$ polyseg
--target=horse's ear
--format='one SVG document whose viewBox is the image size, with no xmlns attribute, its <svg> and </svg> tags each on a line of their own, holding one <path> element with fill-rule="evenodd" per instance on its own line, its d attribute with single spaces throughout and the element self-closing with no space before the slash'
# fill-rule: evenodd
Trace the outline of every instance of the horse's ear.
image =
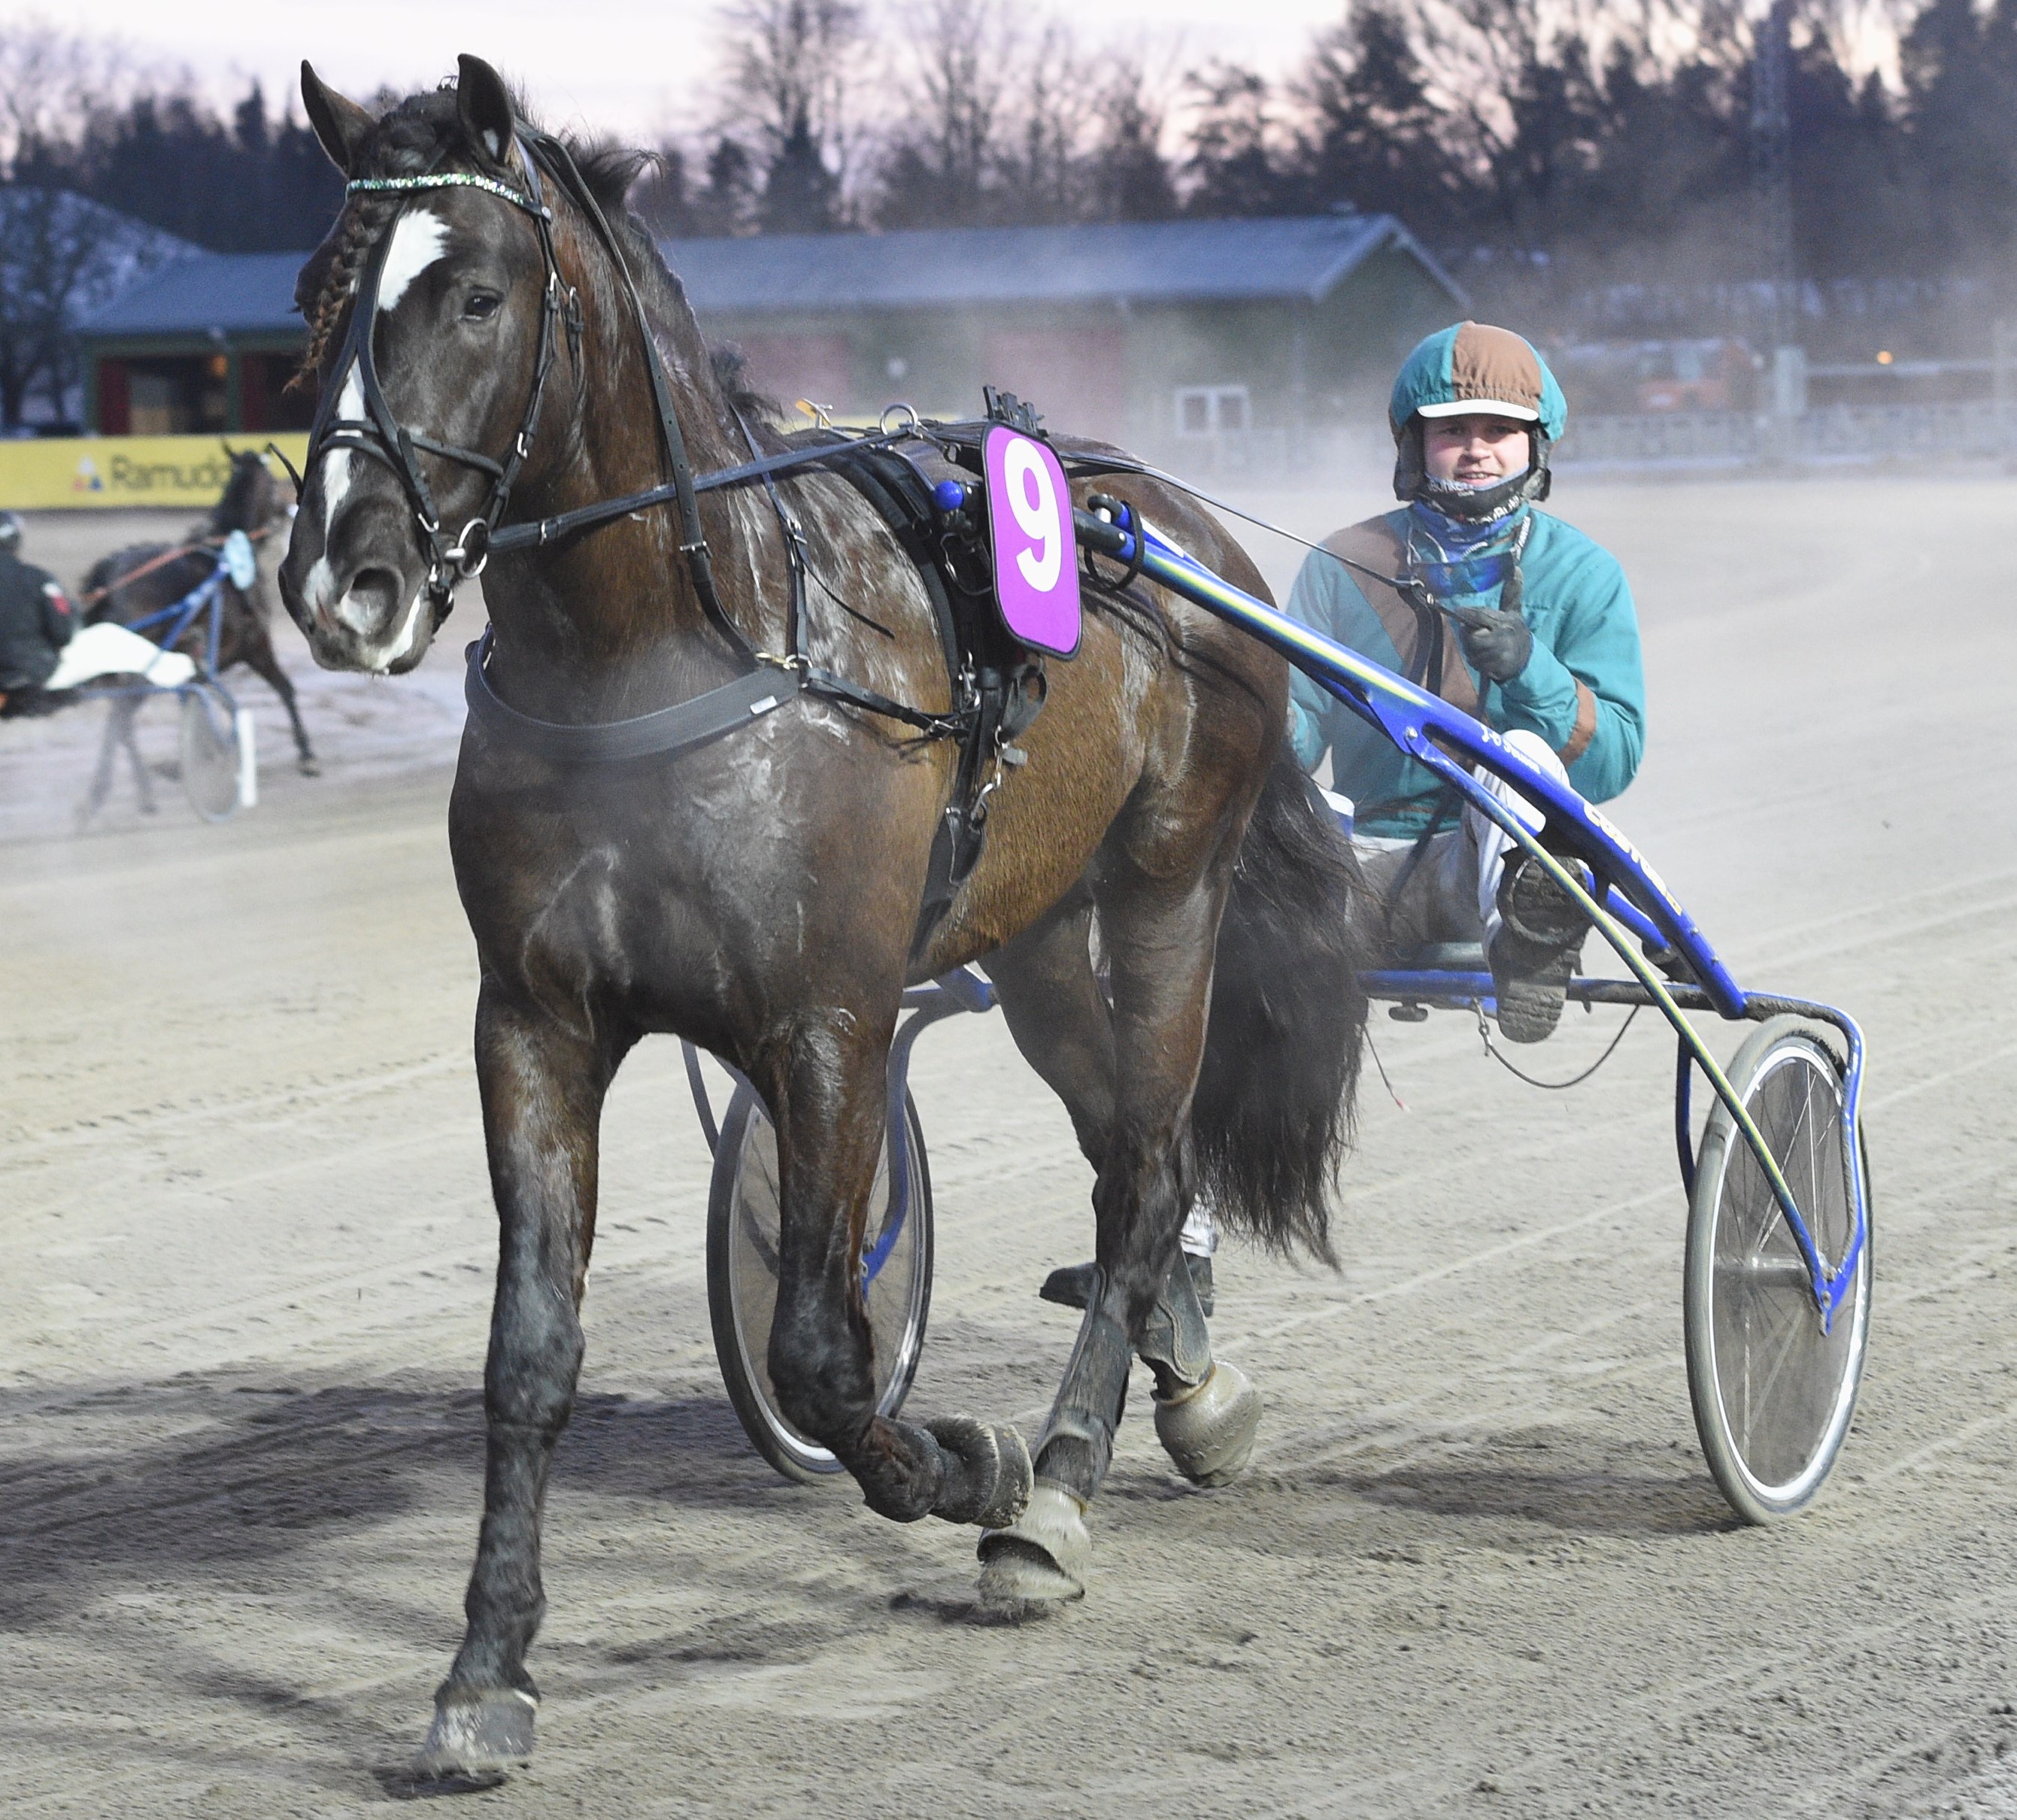
<svg viewBox="0 0 2017 1820">
<path fill-rule="evenodd" d="M 301 88 L 308 119 L 327 156 L 347 176 L 354 170 L 359 150 L 376 123 L 366 110 L 323 83 L 305 59 L 301 70 Z"/>
<path fill-rule="evenodd" d="M 220 439 L 220 446 L 228 460 L 236 462 L 238 457 L 237 453 L 229 442 L 228 439 Z"/>
<path fill-rule="evenodd" d="M 507 164 L 515 130 L 514 112 L 510 94 L 502 78 L 487 62 L 465 53 L 459 57 L 458 111 L 465 136 L 472 146 L 480 147 L 496 164 Z"/>
</svg>

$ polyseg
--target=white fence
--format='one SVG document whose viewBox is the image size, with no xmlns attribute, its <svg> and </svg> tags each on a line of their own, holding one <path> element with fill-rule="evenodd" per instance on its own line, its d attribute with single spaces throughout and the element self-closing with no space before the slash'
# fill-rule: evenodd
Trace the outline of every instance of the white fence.
<svg viewBox="0 0 2017 1820">
<path fill-rule="evenodd" d="M 1555 457 L 1564 466 L 1583 468 L 1681 467 L 1738 468 L 1759 464 L 1809 465 L 1898 463 L 1921 465 L 1953 460 L 2017 460 L 2017 403 L 1987 399 L 1961 403 L 1830 406 L 1788 416 L 1736 412 L 1682 412 L 1572 417 Z M 1261 429 L 1161 439 L 1139 452 L 1178 473 L 1198 480 L 1274 482 L 1391 465 L 1392 451 L 1383 425 Z"/>
<path fill-rule="evenodd" d="M 1888 405 L 1836 405 L 1786 417 L 1742 413 L 1682 413 L 1573 417 L 1557 453 L 1564 464 L 1616 465 L 1691 464 L 1739 466 L 1761 461 L 1802 464 L 1905 462 L 1921 464 L 1952 459 L 2001 458 L 2017 450 L 2017 409 L 1988 399 L 1962 403 Z"/>
</svg>

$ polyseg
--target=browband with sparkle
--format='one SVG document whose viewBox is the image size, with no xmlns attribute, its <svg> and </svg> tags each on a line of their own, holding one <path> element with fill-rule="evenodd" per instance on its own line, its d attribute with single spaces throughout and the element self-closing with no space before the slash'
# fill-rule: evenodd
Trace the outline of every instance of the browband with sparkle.
<svg viewBox="0 0 2017 1820">
<path fill-rule="evenodd" d="M 447 172 L 402 177 L 355 179 L 346 184 L 346 193 L 412 191 L 452 187 L 469 187 L 480 190 L 509 201 L 529 213 L 550 219 L 550 211 L 513 186 L 474 172 Z"/>
</svg>

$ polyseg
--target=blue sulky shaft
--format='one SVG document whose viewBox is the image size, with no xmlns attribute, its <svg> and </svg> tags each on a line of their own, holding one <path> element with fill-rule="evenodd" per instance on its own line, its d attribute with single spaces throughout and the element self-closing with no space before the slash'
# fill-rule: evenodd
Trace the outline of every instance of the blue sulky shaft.
<svg viewBox="0 0 2017 1820">
<path fill-rule="evenodd" d="M 1773 995 L 1769 1003 L 1828 1022 L 1842 1033 L 1849 1053 L 1844 1079 L 1843 1136 L 1854 1186 L 1855 1234 L 1839 1266 L 1830 1269 L 1763 1135 L 1677 1004 L 1675 995 L 1640 949 L 1676 959 L 1697 984 L 1691 997 L 1727 1019 L 1747 1018 L 1768 1001 L 1739 987 L 1700 930 L 1633 845 L 1597 809 L 1509 747 L 1495 729 L 1225 582 L 1123 507 L 1118 521 L 1081 508 L 1073 514 L 1077 540 L 1248 631 L 1283 656 L 1501 827 L 1578 901 L 1676 1030 L 1687 1056 L 1702 1069 L 1757 1160 L 1800 1251 L 1825 1329 L 1852 1284 L 1867 1238 L 1866 1197 L 1856 1124 L 1863 1071 L 1864 1042 L 1854 1020 L 1833 1007 Z M 1584 860 L 1605 884 L 1601 904 L 1472 773 L 1479 766 L 1505 780 L 1544 814 L 1551 843 Z"/>
</svg>

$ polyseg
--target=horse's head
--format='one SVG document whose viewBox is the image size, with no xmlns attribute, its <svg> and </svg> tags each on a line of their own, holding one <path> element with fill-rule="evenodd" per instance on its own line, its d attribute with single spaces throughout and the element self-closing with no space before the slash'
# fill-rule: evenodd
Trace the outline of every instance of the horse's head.
<svg viewBox="0 0 2017 1820">
<path fill-rule="evenodd" d="M 208 529 L 214 536 L 238 529 L 252 536 L 266 531 L 286 518 L 290 502 L 277 475 L 260 451 L 235 449 L 227 442 L 222 446 L 232 466 L 225 489 L 211 515 Z"/>
<path fill-rule="evenodd" d="M 301 275 L 296 296 L 312 330 L 309 363 L 320 380 L 321 401 L 291 543 L 279 576 L 283 601 L 325 667 L 400 673 L 417 665 L 447 608 L 447 583 L 481 564 L 468 525 L 487 533 L 527 452 L 544 368 L 568 354 L 557 333 L 552 235 L 504 83 L 485 63 L 464 56 L 456 87 L 410 97 L 379 119 L 325 86 L 305 63 L 301 85 L 309 117 L 324 149 L 350 180 L 346 207 Z"/>
</svg>

